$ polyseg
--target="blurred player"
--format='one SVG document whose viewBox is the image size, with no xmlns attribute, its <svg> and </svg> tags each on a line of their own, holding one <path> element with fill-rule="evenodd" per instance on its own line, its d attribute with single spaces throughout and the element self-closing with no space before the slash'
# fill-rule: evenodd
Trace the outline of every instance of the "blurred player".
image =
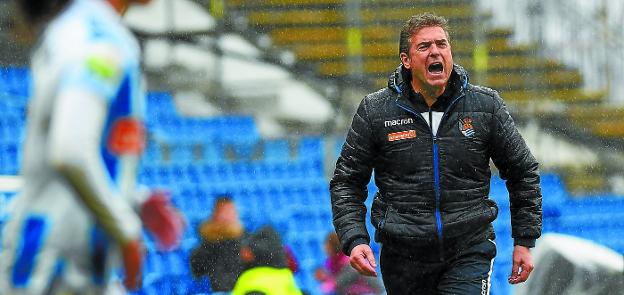
<svg viewBox="0 0 624 295">
<path fill-rule="evenodd" d="M 149 2 L 126 0 L 14 0 L 22 22 L 38 39 L 31 60 L 34 92 L 30 102 L 23 158 L 24 187 L 4 229 L 0 262 L 0 294 L 104 293 L 113 279 L 113 271 L 121 265 L 124 270 L 124 285 L 131 290 L 141 286 L 142 242 L 142 223 L 151 230 L 164 247 L 171 247 L 177 243 L 182 227 L 180 220 L 163 195 L 147 198 L 136 190 L 136 168 L 145 143 L 145 131 L 143 125 L 144 99 L 138 45 L 130 31 L 123 26 L 120 16 L 132 2 Z"/>
</svg>

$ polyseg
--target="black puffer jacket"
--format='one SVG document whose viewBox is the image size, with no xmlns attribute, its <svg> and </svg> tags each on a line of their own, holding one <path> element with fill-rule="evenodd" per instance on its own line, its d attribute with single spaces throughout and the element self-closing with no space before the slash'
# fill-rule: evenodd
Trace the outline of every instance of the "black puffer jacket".
<svg viewBox="0 0 624 295">
<path fill-rule="evenodd" d="M 376 237 L 408 242 L 415 246 L 450 245 L 476 232 L 492 232 L 491 222 L 496 218 L 498 211 L 496 204 L 489 197 L 491 172 L 489 163 L 492 158 L 508 188 L 511 206 L 512 234 L 516 244 L 532 247 L 541 233 L 541 196 L 538 165 L 518 131 L 502 100 L 495 90 L 469 84 L 466 72 L 459 66 L 455 65 L 445 93 L 429 108 L 422 97 L 412 91 L 410 73 L 400 66 L 391 76 L 388 87 L 366 96 L 357 110 L 330 183 L 334 225 L 341 241 L 344 252 L 348 255 L 353 247 L 370 241 L 365 224 L 365 211 L 366 187 L 373 170 L 379 191 L 374 201 L 370 220 L 377 229 Z M 434 129 L 428 125 L 433 120 Z"/>
</svg>

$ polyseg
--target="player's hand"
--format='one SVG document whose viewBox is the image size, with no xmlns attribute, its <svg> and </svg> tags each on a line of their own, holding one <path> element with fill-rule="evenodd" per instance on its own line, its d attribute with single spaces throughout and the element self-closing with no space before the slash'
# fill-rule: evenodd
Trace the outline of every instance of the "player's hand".
<svg viewBox="0 0 624 295">
<path fill-rule="evenodd" d="M 140 241 L 136 240 L 135 241 L 131 241 L 122 246 L 123 263 L 125 275 L 123 283 L 125 287 L 129 290 L 137 290 L 141 288 L 142 282 L 142 268 L 143 258 L 144 254 L 143 247 Z"/>
<path fill-rule="evenodd" d="M 510 284 L 516 284 L 524 282 L 527 280 L 534 267 L 532 260 L 532 256 L 528 248 L 520 245 L 514 246 L 512 261 L 513 261 L 511 276 L 507 279 Z"/>
<path fill-rule="evenodd" d="M 161 191 L 154 191 L 150 196 L 143 204 L 140 213 L 143 224 L 153 236 L 156 239 L 159 250 L 170 250 L 176 248 L 179 244 L 185 225 L 184 220 L 179 212 L 171 203 L 167 192 Z"/>
<path fill-rule="evenodd" d="M 365 244 L 360 244 L 352 249 L 350 256 L 350 263 L 353 268 L 359 273 L 366 276 L 377 276 L 376 269 L 376 264 L 374 256 L 371 249 L 369 245 Z"/>
</svg>

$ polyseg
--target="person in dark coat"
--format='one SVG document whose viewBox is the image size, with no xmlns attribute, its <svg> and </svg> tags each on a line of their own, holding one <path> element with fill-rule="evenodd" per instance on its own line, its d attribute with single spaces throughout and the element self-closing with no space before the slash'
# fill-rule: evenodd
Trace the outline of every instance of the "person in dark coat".
<svg viewBox="0 0 624 295">
<path fill-rule="evenodd" d="M 237 279 L 243 270 L 243 266 L 239 252 L 241 245 L 241 240 L 245 233 L 244 229 L 238 215 L 235 204 L 229 196 L 225 195 L 220 197 L 216 200 L 213 212 L 210 219 L 201 224 L 198 229 L 201 242 L 199 246 L 192 251 L 190 258 L 190 264 L 192 273 L 195 278 L 199 278 L 205 275 L 209 278 L 212 292 L 228 292 L 232 290 Z"/>
<path fill-rule="evenodd" d="M 537 163 L 517 129 L 502 99 L 496 91 L 469 83 L 467 72 L 453 61 L 446 19 L 427 13 L 410 17 L 401 30 L 399 45 L 401 64 L 390 76 L 388 87 L 367 95 L 359 105 L 336 165 L 330 187 L 334 226 L 341 242 L 343 252 L 350 257 L 350 264 L 361 274 L 376 276 L 376 262 L 369 244 L 370 240 L 365 223 L 367 188 L 373 169 L 378 190 L 373 202 L 371 220 L 376 229 L 374 238 L 382 244 L 380 257 L 382 277 L 388 294 L 485 294 L 489 292 L 492 261 L 496 254 L 495 236 L 491 223 L 498 216 L 497 204 L 489 198 L 491 173 L 490 160 L 495 164 L 508 189 L 511 207 L 512 236 L 514 240 L 513 267 L 509 282 L 514 284 L 526 281 L 533 267 L 530 251 L 541 234 L 542 214 L 540 180 Z"/>
</svg>

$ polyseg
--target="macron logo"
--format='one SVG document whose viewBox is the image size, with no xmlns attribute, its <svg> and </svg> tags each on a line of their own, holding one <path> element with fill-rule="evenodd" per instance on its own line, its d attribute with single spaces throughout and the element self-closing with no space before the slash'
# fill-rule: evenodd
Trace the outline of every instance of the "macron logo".
<svg viewBox="0 0 624 295">
<path fill-rule="evenodd" d="M 414 122 L 412 118 L 405 118 L 403 119 L 397 119 L 384 121 L 384 126 L 386 127 L 395 126 L 399 126 L 409 124 L 413 124 Z"/>
</svg>

